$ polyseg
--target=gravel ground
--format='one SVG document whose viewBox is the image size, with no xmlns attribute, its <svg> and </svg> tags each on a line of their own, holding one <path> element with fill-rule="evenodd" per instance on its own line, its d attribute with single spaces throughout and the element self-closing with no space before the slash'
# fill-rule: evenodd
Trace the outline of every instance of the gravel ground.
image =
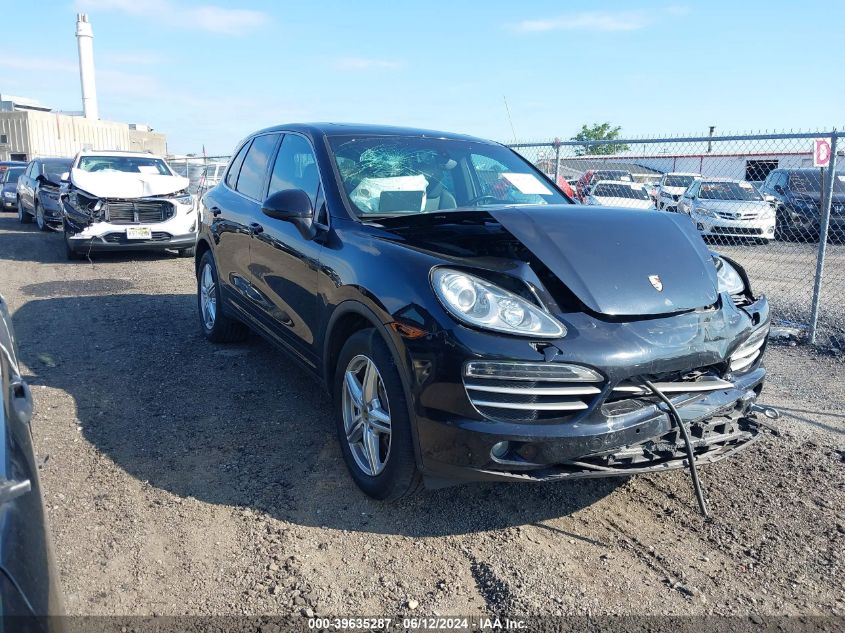
<svg viewBox="0 0 845 633">
<path fill-rule="evenodd" d="M 765 402 L 782 409 L 781 437 L 769 436 L 736 458 L 701 471 L 715 520 L 705 523 L 698 514 L 687 475 L 679 472 L 617 480 L 591 480 L 548 485 L 482 484 L 428 492 L 398 505 L 383 505 L 360 494 L 346 475 L 324 394 L 313 380 L 256 337 L 231 348 L 207 344 L 196 328 L 192 262 L 169 255 L 112 256 L 75 264 L 64 261 L 62 237 L 19 225 L 11 214 L 0 214 L 0 289 L 12 307 L 21 351 L 35 395 L 37 411 L 33 423 L 45 497 L 69 614 L 251 614 L 413 615 L 502 613 L 531 614 L 845 614 L 845 362 L 806 348 L 770 347 Z"/>
</svg>

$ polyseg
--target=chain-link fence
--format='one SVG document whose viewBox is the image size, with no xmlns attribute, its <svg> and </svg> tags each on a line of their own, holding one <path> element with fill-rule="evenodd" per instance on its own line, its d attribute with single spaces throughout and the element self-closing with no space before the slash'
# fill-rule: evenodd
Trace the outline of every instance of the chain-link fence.
<svg viewBox="0 0 845 633">
<path fill-rule="evenodd" d="M 835 132 L 777 134 L 586 141 L 554 141 L 512 144 L 514 148 L 558 183 L 560 187 L 583 204 L 621 206 L 686 214 L 711 247 L 744 266 L 756 291 L 768 295 L 776 324 L 810 342 L 842 348 L 845 340 L 845 171 L 836 170 L 838 152 L 840 170 L 845 170 L 845 160 L 835 146 L 845 147 L 845 139 Z M 814 162 L 829 158 L 827 168 L 814 167 Z M 823 139 L 815 160 L 816 139 Z"/>
<path fill-rule="evenodd" d="M 217 184 L 222 177 L 230 157 L 222 156 L 201 156 L 169 157 L 167 162 L 176 173 L 189 179 L 189 191 L 200 196 L 206 191 Z"/>
</svg>

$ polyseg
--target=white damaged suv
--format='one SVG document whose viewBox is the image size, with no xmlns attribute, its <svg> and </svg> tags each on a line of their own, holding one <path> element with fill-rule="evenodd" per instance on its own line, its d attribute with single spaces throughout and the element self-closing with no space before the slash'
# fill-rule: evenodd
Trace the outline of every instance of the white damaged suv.
<svg viewBox="0 0 845 633">
<path fill-rule="evenodd" d="M 79 259 L 95 252 L 133 250 L 176 250 L 180 255 L 193 256 L 197 232 L 197 213 L 195 197 L 188 192 L 189 181 L 173 171 L 163 158 L 144 152 L 98 151 L 82 151 L 75 157 L 69 173 L 63 177 L 62 205 L 64 234 L 68 259 Z"/>
</svg>

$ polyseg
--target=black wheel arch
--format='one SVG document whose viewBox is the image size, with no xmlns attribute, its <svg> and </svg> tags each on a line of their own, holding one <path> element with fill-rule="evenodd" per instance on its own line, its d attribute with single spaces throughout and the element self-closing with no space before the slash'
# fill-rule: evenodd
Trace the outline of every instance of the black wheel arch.
<svg viewBox="0 0 845 633">
<path fill-rule="evenodd" d="M 415 457 L 418 467 L 422 469 L 422 461 L 420 453 L 416 423 L 415 400 L 410 383 L 411 377 L 410 370 L 412 366 L 409 354 L 399 335 L 380 318 L 375 310 L 360 301 L 350 299 L 338 304 L 333 311 L 324 330 L 322 357 L 322 374 L 325 386 L 329 394 L 333 396 L 333 378 L 335 374 L 336 363 L 344 344 L 349 337 L 360 330 L 371 328 L 382 338 L 398 368 L 410 418 Z"/>
</svg>

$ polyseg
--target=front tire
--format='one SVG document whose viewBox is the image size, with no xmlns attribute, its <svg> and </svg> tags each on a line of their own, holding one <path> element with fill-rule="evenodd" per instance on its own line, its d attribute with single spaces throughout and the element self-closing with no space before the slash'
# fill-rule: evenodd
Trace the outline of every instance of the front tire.
<svg viewBox="0 0 845 633">
<path fill-rule="evenodd" d="M 240 322 L 225 315 L 222 311 L 222 304 L 216 268 L 211 251 L 204 253 L 198 268 L 197 285 L 198 315 L 203 334 L 210 341 L 214 343 L 228 343 L 242 341 L 248 336 L 248 328 Z"/>
<path fill-rule="evenodd" d="M 378 500 L 393 501 L 413 494 L 420 488 L 421 476 L 416 466 L 410 416 L 399 371 L 385 342 L 375 329 L 365 329 L 353 334 L 345 344 L 338 358 L 333 386 L 336 427 L 344 459 L 353 480 L 365 494 Z"/>
<path fill-rule="evenodd" d="M 46 220 L 44 216 L 43 208 L 37 200 L 34 207 L 35 213 L 35 218 L 36 224 L 39 230 L 43 232 L 47 230 L 47 225 Z"/>
</svg>

